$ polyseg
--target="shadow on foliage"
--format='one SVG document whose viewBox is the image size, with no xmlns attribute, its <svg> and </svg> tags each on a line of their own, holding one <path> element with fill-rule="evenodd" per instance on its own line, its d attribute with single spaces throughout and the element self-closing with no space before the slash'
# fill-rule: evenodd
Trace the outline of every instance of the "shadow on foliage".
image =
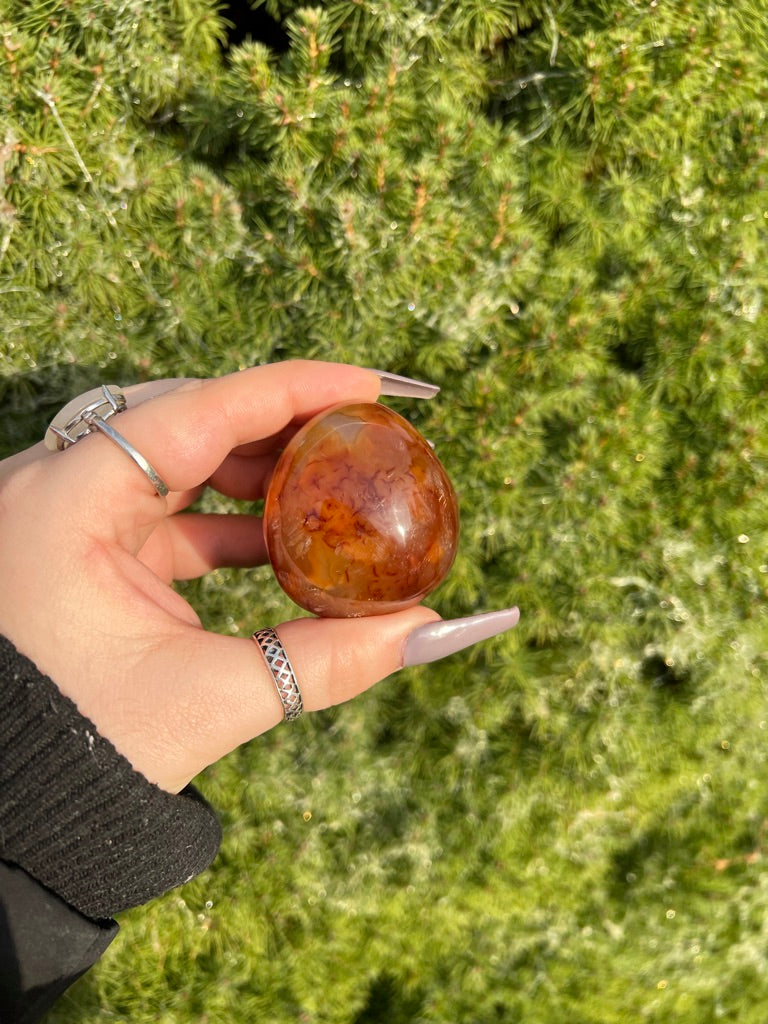
<svg viewBox="0 0 768 1024">
<path fill-rule="evenodd" d="M 675 860 L 677 854 L 676 845 L 668 830 L 661 828 L 649 828 L 613 855 L 611 868 L 607 882 L 607 890 L 611 898 L 624 907 L 636 892 L 642 892 L 647 874 L 654 877 L 663 872 L 664 867 Z"/>
<path fill-rule="evenodd" d="M 393 1022 L 405 1022 L 416 1020 L 423 1007 L 423 998 L 420 992 L 404 992 L 395 977 L 385 972 L 372 981 L 365 1006 L 354 1019 L 353 1024 L 393 1024 Z"/>
<path fill-rule="evenodd" d="M 220 7 L 220 15 L 226 22 L 228 27 L 226 41 L 224 46 L 225 52 L 245 42 L 260 42 L 276 53 L 286 53 L 290 46 L 289 37 L 282 25 L 262 9 L 254 10 L 248 0 L 231 0 Z"/>
<path fill-rule="evenodd" d="M 642 664 L 642 679 L 654 689 L 679 696 L 685 692 L 687 685 L 690 681 L 690 674 L 686 669 L 672 664 L 660 654 L 652 654 L 645 658 Z"/>
</svg>

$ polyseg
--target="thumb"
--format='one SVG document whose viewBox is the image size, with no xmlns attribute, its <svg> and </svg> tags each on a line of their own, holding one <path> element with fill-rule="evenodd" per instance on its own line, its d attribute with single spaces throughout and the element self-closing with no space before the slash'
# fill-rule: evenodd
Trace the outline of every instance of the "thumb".
<svg viewBox="0 0 768 1024">
<path fill-rule="evenodd" d="M 164 663 L 156 675 L 167 683 L 153 698 L 162 705 L 155 708 L 154 721 L 164 723 L 147 742 L 138 743 L 132 755 L 123 750 L 138 770 L 162 787 L 177 792 L 200 771 L 230 751 L 283 721 L 284 710 L 273 673 L 256 643 L 250 638 L 230 638 L 189 627 L 179 639 L 165 645 L 159 655 Z M 301 618 L 278 625 L 276 631 L 302 697 L 304 710 L 310 712 L 346 702 L 406 665 L 432 661 L 513 627 L 520 617 L 516 608 L 445 622 L 435 612 L 421 605 L 392 614 L 348 619 Z"/>
</svg>

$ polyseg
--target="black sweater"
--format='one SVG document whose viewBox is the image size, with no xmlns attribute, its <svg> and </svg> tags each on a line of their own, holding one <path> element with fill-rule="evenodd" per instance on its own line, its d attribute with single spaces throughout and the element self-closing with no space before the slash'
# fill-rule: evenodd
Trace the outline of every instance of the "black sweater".
<svg viewBox="0 0 768 1024">
<path fill-rule="evenodd" d="M 0 637 L 0 1024 L 32 1024 L 78 976 L 94 964 L 118 932 L 112 915 L 147 901 L 194 877 L 209 865 L 220 845 L 220 828 L 214 812 L 191 787 L 175 796 L 148 782 L 45 676 L 7 640 Z"/>
</svg>

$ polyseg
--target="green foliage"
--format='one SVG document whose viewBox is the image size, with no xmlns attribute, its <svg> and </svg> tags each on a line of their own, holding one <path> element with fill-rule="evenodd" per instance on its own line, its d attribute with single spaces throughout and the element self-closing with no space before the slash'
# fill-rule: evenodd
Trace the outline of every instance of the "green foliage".
<svg viewBox="0 0 768 1024">
<path fill-rule="evenodd" d="M 65 397 L 101 380 L 218 373 L 294 355 L 346 360 L 432 379 L 444 388 L 433 404 L 396 403 L 435 444 L 460 493 L 463 538 L 455 568 L 432 602 L 446 617 L 519 602 L 524 616 L 518 631 L 437 665 L 398 675 L 351 705 L 277 731 L 236 752 L 199 781 L 224 818 L 225 844 L 215 868 L 181 891 L 124 918 L 122 938 L 50 1016 L 52 1021 L 309 1021 L 336 1024 L 466 1021 L 764 1021 L 768 1004 L 765 851 L 767 486 L 766 233 L 766 6 L 762 1 L 578 2 L 335 0 L 310 8 L 284 0 L 264 4 L 288 34 L 283 55 L 254 40 L 227 49 L 224 14 L 212 0 L 0 0 L 0 360 L 4 451 L 35 440 Z M 185 589 L 210 628 L 241 633 L 294 614 L 267 571 L 218 573 Z"/>
</svg>

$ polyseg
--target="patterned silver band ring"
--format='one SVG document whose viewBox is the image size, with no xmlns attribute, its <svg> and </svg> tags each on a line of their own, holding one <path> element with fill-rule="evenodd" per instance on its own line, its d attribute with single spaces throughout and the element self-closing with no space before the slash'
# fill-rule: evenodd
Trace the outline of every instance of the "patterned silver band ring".
<svg viewBox="0 0 768 1024">
<path fill-rule="evenodd" d="M 169 491 L 168 487 L 158 474 L 152 465 L 117 431 L 100 416 L 92 412 L 84 414 L 83 418 L 90 428 L 97 430 L 109 438 L 127 454 L 145 474 L 159 495 L 163 497 L 167 495 Z"/>
<path fill-rule="evenodd" d="M 252 637 L 260 649 L 274 680 L 283 707 L 285 721 L 292 721 L 298 718 L 303 710 L 303 701 L 296 677 L 286 652 L 275 630 L 271 628 L 264 628 L 255 632 Z"/>
</svg>

